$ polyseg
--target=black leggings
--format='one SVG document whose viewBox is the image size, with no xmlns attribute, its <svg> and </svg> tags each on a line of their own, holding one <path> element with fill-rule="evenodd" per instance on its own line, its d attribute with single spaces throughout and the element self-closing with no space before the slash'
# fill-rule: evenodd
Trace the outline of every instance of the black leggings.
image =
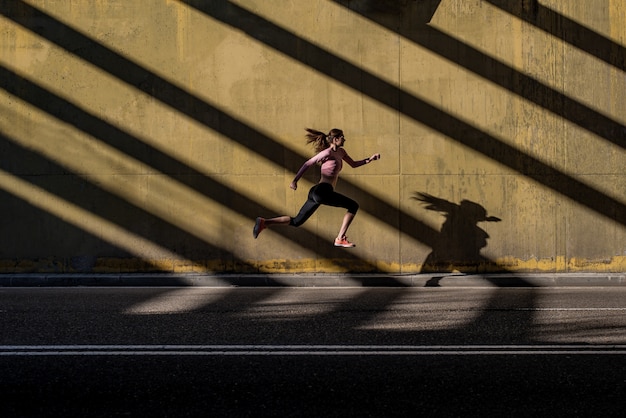
<svg viewBox="0 0 626 418">
<path fill-rule="evenodd" d="M 305 223 L 321 204 L 330 206 L 346 208 L 349 213 L 356 214 L 359 208 L 359 204 L 352 199 L 339 193 L 335 192 L 331 184 L 327 183 L 318 183 L 310 189 L 307 200 L 296 217 L 291 218 L 290 225 L 297 227 Z"/>
</svg>

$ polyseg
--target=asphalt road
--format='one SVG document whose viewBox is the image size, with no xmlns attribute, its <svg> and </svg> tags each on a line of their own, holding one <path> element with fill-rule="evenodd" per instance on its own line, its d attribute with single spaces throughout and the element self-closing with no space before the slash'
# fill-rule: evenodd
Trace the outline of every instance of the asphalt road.
<svg viewBox="0 0 626 418">
<path fill-rule="evenodd" d="M 384 417 L 389 416 L 623 416 L 626 399 L 626 288 L 328 288 L 70 288 L 0 288 L 0 416 L 138 416 L 142 417 L 217 416 L 241 417 L 278 416 Z"/>
</svg>

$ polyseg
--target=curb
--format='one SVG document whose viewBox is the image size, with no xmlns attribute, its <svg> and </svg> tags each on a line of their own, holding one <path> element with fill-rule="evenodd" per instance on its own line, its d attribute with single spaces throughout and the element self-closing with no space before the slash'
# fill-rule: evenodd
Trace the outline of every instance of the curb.
<svg viewBox="0 0 626 418">
<path fill-rule="evenodd" d="M 516 274 L 512 273 L 500 274 L 369 274 L 219 274 L 190 273 L 176 274 L 168 273 L 150 274 L 0 274 L 0 287 L 73 287 L 77 286 L 106 287 L 122 286 L 131 287 L 185 287 L 189 286 L 210 287 L 578 287 L 601 286 L 626 286 L 626 273 L 586 273 Z"/>
</svg>

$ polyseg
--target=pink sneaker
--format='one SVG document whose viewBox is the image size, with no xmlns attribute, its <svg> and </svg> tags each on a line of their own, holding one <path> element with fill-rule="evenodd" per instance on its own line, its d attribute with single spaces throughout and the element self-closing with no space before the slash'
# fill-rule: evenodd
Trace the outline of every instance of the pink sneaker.
<svg viewBox="0 0 626 418">
<path fill-rule="evenodd" d="M 334 246 L 339 247 L 350 248 L 355 247 L 355 244 L 351 242 L 348 241 L 346 236 L 344 236 L 340 238 L 336 238 L 334 242 Z"/>
<path fill-rule="evenodd" d="M 265 219 L 261 217 L 257 217 L 256 220 L 253 230 L 253 235 L 255 239 L 256 239 L 261 232 L 263 230 L 266 228 L 265 223 Z"/>
</svg>

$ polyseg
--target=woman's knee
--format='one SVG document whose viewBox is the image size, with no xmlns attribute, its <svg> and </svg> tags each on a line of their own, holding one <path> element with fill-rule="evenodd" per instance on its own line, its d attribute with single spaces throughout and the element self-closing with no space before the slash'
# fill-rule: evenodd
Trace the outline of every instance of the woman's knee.
<svg viewBox="0 0 626 418">
<path fill-rule="evenodd" d="M 353 214 L 355 216 L 359 209 L 359 205 L 358 202 L 354 201 L 352 201 L 348 206 L 347 208 L 348 212 Z"/>
</svg>

